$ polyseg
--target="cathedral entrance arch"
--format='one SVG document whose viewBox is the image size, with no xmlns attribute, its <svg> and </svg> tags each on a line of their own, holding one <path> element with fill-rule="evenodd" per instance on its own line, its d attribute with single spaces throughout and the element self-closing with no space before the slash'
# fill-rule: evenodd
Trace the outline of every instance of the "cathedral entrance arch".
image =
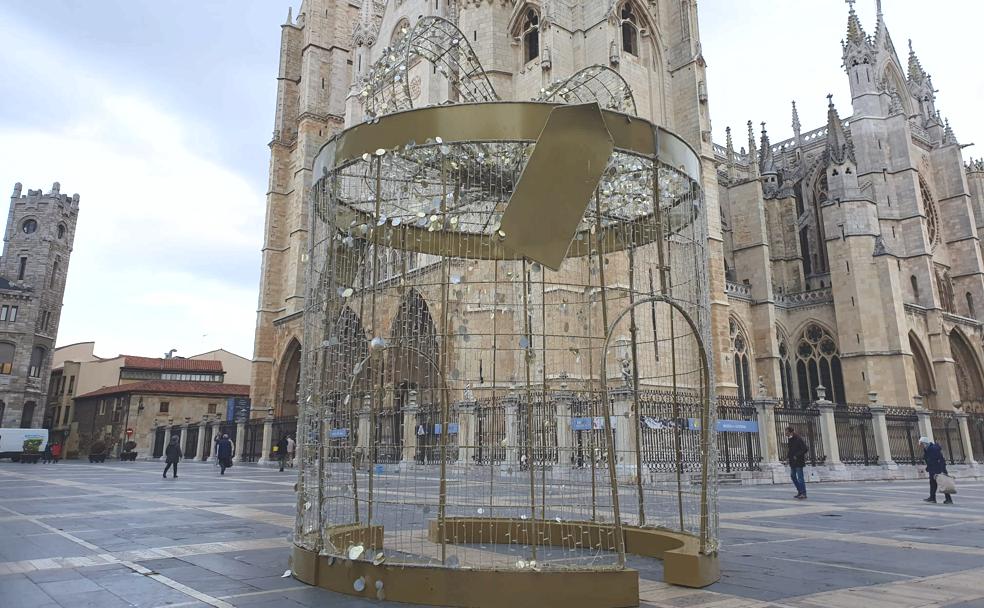
<svg viewBox="0 0 984 608">
<path fill-rule="evenodd" d="M 280 386 L 277 393 L 278 401 L 276 412 L 278 416 L 296 416 L 298 412 L 298 402 L 301 362 L 301 343 L 294 337 L 288 345 L 281 360 L 282 369 Z"/>
<path fill-rule="evenodd" d="M 935 404 L 936 386 L 927 354 L 920 341 L 914 333 L 910 331 L 908 338 L 911 351 L 913 355 L 918 394 L 922 396 L 925 406 L 930 409 L 935 409 Z"/>
<path fill-rule="evenodd" d="M 957 387 L 957 393 L 962 404 L 967 405 L 979 405 L 984 403 L 984 376 L 977 358 L 969 342 L 957 328 L 949 333 L 949 343 L 954 364 Z"/>
<path fill-rule="evenodd" d="M 404 296 L 390 332 L 393 342 L 387 364 L 390 380 L 389 385 L 395 387 L 393 399 L 384 405 L 378 417 L 375 430 L 380 460 L 398 462 L 402 455 L 407 423 L 413 425 L 413 443 L 416 447 L 414 458 L 420 464 L 433 462 L 436 448 L 439 444 L 439 437 L 436 433 L 440 428 L 443 383 L 438 368 L 440 353 L 436 327 L 425 299 L 416 289 L 410 289 Z"/>
</svg>

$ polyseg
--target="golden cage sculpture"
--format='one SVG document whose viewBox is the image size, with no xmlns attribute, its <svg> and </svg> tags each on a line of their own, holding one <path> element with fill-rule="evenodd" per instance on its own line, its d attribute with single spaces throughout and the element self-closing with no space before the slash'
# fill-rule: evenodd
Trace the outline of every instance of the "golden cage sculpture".
<svg viewBox="0 0 984 608">
<path fill-rule="evenodd" d="M 698 157 L 678 136 L 635 116 L 631 92 L 615 71 L 593 67 L 544 92 L 541 102 L 499 102 L 464 39 L 443 19 L 425 18 L 375 67 L 363 95 L 372 118 L 333 137 L 317 157 L 310 207 L 298 449 L 300 468 L 293 560 L 294 575 L 306 582 L 357 596 L 443 606 L 513 606 L 518 605 L 637 606 L 638 577 L 631 560 L 662 558 L 665 581 L 704 587 L 718 578 L 715 430 L 709 343 L 706 230 Z M 420 56 L 441 70 L 464 103 L 413 109 L 400 83 Z"/>
</svg>

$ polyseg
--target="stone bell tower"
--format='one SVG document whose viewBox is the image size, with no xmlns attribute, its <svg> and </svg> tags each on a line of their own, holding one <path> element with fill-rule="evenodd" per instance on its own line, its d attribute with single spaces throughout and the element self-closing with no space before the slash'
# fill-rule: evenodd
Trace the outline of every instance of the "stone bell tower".
<svg viewBox="0 0 984 608">
<path fill-rule="evenodd" d="M 0 260 L 0 427 L 38 428 L 42 425 L 52 353 L 55 344 L 79 210 L 79 195 L 65 195 L 60 192 L 60 184 L 55 181 L 50 192 L 29 189 L 24 196 L 20 182 L 14 186 L 4 238 L 3 256 Z"/>
</svg>

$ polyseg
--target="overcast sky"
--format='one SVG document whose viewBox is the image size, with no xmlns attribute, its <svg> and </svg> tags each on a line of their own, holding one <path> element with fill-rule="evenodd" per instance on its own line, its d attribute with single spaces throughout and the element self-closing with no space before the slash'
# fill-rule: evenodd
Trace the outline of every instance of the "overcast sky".
<svg viewBox="0 0 984 608">
<path fill-rule="evenodd" d="M 27 188 L 49 190 L 53 181 L 61 181 L 63 193 L 80 193 L 81 207 L 58 344 L 96 340 L 98 355 L 123 353 L 158 356 L 173 348 L 185 356 L 220 347 L 251 356 L 269 154 L 267 146 L 272 131 L 280 30 L 291 0 L 1 0 L 0 7 L 0 191 L 8 195 L 18 180 Z M 827 93 L 832 93 L 843 117 L 850 114 L 849 86 L 841 67 L 840 41 L 846 30 L 847 6 L 840 0 L 700 0 L 703 51 L 709 65 L 709 88 L 715 139 L 723 143 L 725 126 L 736 129 L 736 147 L 745 145 L 745 121 L 768 122 L 773 142 L 791 136 L 790 101 L 796 99 L 805 131 L 825 123 Z M 885 0 L 885 16 L 904 65 L 909 37 L 939 91 L 938 104 L 962 143 L 984 142 L 984 121 L 977 107 L 984 94 L 979 64 L 982 4 L 964 0 L 910 0 Z M 866 30 L 874 30 L 874 0 L 857 5 Z M 984 156 L 984 149 L 971 148 L 966 153 Z"/>
</svg>

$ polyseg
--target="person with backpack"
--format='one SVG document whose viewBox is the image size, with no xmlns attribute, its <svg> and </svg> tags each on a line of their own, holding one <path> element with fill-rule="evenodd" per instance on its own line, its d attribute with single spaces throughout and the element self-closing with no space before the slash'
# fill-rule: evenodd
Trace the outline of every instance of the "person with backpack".
<svg viewBox="0 0 984 608">
<path fill-rule="evenodd" d="M 279 440 L 276 447 L 278 460 L 280 465 L 279 471 L 283 473 L 288 456 L 287 452 L 288 446 L 287 435 L 282 435 Z"/>
<path fill-rule="evenodd" d="M 216 455 L 218 463 L 220 467 L 220 474 L 223 475 L 226 469 L 232 467 L 233 449 L 233 445 L 227 434 L 223 434 L 216 444 Z"/>
<path fill-rule="evenodd" d="M 941 446 L 927 437 L 921 437 L 918 442 L 923 449 L 926 471 L 929 476 L 930 488 L 930 496 L 922 500 L 929 503 L 937 503 L 936 497 L 938 486 L 937 475 L 944 474 L 948 474 L 946 466 L 946 461 Z M 953 504 L 952 496 L 949 494 L 945 494 L 944 504 Z"/>
<path fill-rule="evenodd" d="M 803 500 L 807 498 L 807 493 L 804 475 L 804 470 L 806 463 L 806 455 L 810 451 L 805 441 L 795 430 L 792 426 L 786 428 L 787 444 L 787 463 L 790 468 L 790 472 L 791 478 L 797 490 L 797 494 L 794 498 Z"/>
<path fill-rule="evenodd" d="M 177 478 L 177 464 L 182 456 L 182 452 L 179 446 L 179 438 L 176 436 L 172 436 L 170 442 L 165 451 L 166 462 L 166 466 L 163 473 L 163 478 L 167 479 L 167 471 L 173 467 L 172 478 Z"/>
</svg>

